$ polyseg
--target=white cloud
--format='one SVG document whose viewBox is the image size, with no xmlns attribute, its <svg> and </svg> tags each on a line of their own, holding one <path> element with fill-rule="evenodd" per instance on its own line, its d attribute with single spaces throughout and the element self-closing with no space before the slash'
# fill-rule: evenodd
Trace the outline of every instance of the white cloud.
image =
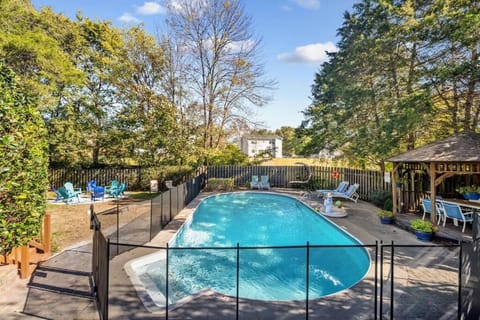
<svg viewBox="0 0 480 320">
<path fill-rule="evenodd" d="M 292 8 L 290 6 L 286 5 L 282 5 L 281 8 L 282 10 L 287 12 L 292 11 Z"/>
<path fill-rule="evenodd" d="M 172 0 L 168 2 L 168 3 L 169 8 L 174 12 L 182 12 L 184 11 L 184 7 L 178 1 Z"/>
<path fill-rule="evenodd" d="M 295 4 L 302 8 L 307 9 L 316 9 L 320 8 L 320 0 L 292 0 Z"/>
<path fill-rule="evenodd" d="M 123 15 L 118 18 L 118 20 L 119 20 L 126 23 L 139 23 L 142 21 L 136 18 L 136 17 L 129 13 L 124 13 Z"/>
<path fill-rule="evenodd" d="M 166 8 L 160 5 L 159 3 L 155 2 L 146 2 L 141 6 L 137 7 L 136 11 L 138 14 L 145 15 L 163 14 L 166 12 Z"/>
<path fill-rule="evenodd" d="M 329 58 L 326 53 L 326 51 L 330 52 L 334 52 L 338 51 L 338 49 L 333 42 L 327 42 L 325 43 L 320 43 L 310 44 L 303 46 L 296 47 L 293 53 L 283 53 L 278 55 L 277 58 L 278 60 L 291 63 L 301 63 L 320 64 L 328 60 Z"/>
<path fill-rule="evenodd" d="M 249 40 L 239 41 L 235 41 L 227 45 L 227 50 L 231 51 L 232 52 L 239 52 L 251 50 L 255 45 L 255 42 L 251 39 L 247 39 Z"/>
<path fill-rule="evenodd" d="M 167 7 L 174 12 L 178 13 L 185 12 L 186 8 L 185 7 L 187 6 L 193 8 L 195 8 L 195 10 L 201 10 L 199 11 L 201 14 L 202 9 L 208 8 L 210 0 L 167 0 Z"/>
</svg>

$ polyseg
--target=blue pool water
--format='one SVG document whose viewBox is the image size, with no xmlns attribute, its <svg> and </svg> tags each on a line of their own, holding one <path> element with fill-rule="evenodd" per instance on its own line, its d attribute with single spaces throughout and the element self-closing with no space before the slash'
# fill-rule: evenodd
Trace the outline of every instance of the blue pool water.
<svg viewBox="0 0 480 320">
<path fill-rule="evenodd" d="M 291 197 L 268 193 L 245 192 L 224 194 L 210 197 L 203 201 L 171 242 L 169 253 L 169 301 L 174 302 L 205 289 L 210 288 L 222 294 L 236 296 L 236 273 L 237 257 L 235 248 L 217 250 L 197 248 L 216 247 L 234 247 L 239 243 L 240 247 L 265 246 L 304 246 L 308 242 L 312 245 L 360 245 L 359 241 L 354 238 L 301 202 Z M 263 300 L 305 300 L 306 278 L 306 247 L 300 248 L 249 248 L 240 250 L 239 297 Z M 350 287 L 362 279 L 368 271 L 370 264 L 369 254 L 363 247 L 311 247 L 309 255 L 309 298 L 316 298 L 335 293 Z M 151 262 L 143 263 L 139 277 L 149 289 L 158 290 L 157 295 L 165 295 L 165 277 L 166 267 L 164 258 Z"/>
</svg>

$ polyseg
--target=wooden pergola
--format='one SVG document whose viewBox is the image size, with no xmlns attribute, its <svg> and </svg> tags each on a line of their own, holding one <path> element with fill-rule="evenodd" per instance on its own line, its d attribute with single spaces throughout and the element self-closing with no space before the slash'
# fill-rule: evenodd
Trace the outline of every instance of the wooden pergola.
<svg viewBox="0 0 480 320">
<path fill-rule="evenodd" d="M 387 159 L 384 161 L 393 163 L 392 185 L 393 207 L 393 212 L 398 214 L 397 182 L 400 176 L 399 172 L 403 170 L 424 170 L 428 173 L 430 182 L 430 193 L 431 203 L 434 204 L 436 199 L 436 187 L 442 183 L 447 178 L 457 175 L 465 175 L 480 174 L 480 134 L 471 132 L 464 132 L 449 137 L 443 140 L 437 141 Z M 436 223 L 436 215 L 432 213 L 431 218 L 433 223 Z"/>
</svg>

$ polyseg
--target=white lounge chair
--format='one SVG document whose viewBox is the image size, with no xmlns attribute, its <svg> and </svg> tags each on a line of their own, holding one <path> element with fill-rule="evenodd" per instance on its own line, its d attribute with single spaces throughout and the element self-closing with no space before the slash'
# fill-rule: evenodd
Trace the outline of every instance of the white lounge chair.
<svg viewBox="0 0 480 320">
<path fill-rule="evenodd" d="M 252 178 L 250 184 L 250 188 L 253 189 L 260 189 L 260 187 L 259 180 L 257 175 L 252 175 Z"/>
<path fill-rule="evenodd" d="M 343 193 L 347 191 L 349 183 L 348 181 L 343 181 L 341 182 L 340 182 L 336 189 L 330 190 L 326 189 L 316 190 L 318 196 L 322 196 L 326 193 L 330 193 L 337 192 Z"/>
<path fill-rule="evenodd" d="M 359 184 L 352 184 L 354 185 L 350 185 L 346 192 L 332 192 L 331 195 L 334 198 L 342 198 L 351 200 L 355 202 L 356 203 L 359 197 L 359 194 L 356 192 L 359 186 Z"/>
<path fill-rule="evenodd" d="M 270 189 L 270 185 L 268 176 L 266 175 L 262 175 L 261 178 L 260 187 L 263 189 L 268 189 L 266 190 Z"/>
</svg>

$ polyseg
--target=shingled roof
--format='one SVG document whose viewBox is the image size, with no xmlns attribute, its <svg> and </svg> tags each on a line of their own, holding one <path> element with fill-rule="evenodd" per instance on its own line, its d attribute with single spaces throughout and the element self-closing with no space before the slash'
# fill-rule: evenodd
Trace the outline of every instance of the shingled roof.
<svg viewBox="0 0 480 320">
<path fill-rule="evenodd" d="M 392 157 L 383 161 L 388 162 L 480 162 L 480 134 L 471 132 L 464 132 L 449 137 L 445 139 L 428 144 L 418 148 Z"/>
</svg>

